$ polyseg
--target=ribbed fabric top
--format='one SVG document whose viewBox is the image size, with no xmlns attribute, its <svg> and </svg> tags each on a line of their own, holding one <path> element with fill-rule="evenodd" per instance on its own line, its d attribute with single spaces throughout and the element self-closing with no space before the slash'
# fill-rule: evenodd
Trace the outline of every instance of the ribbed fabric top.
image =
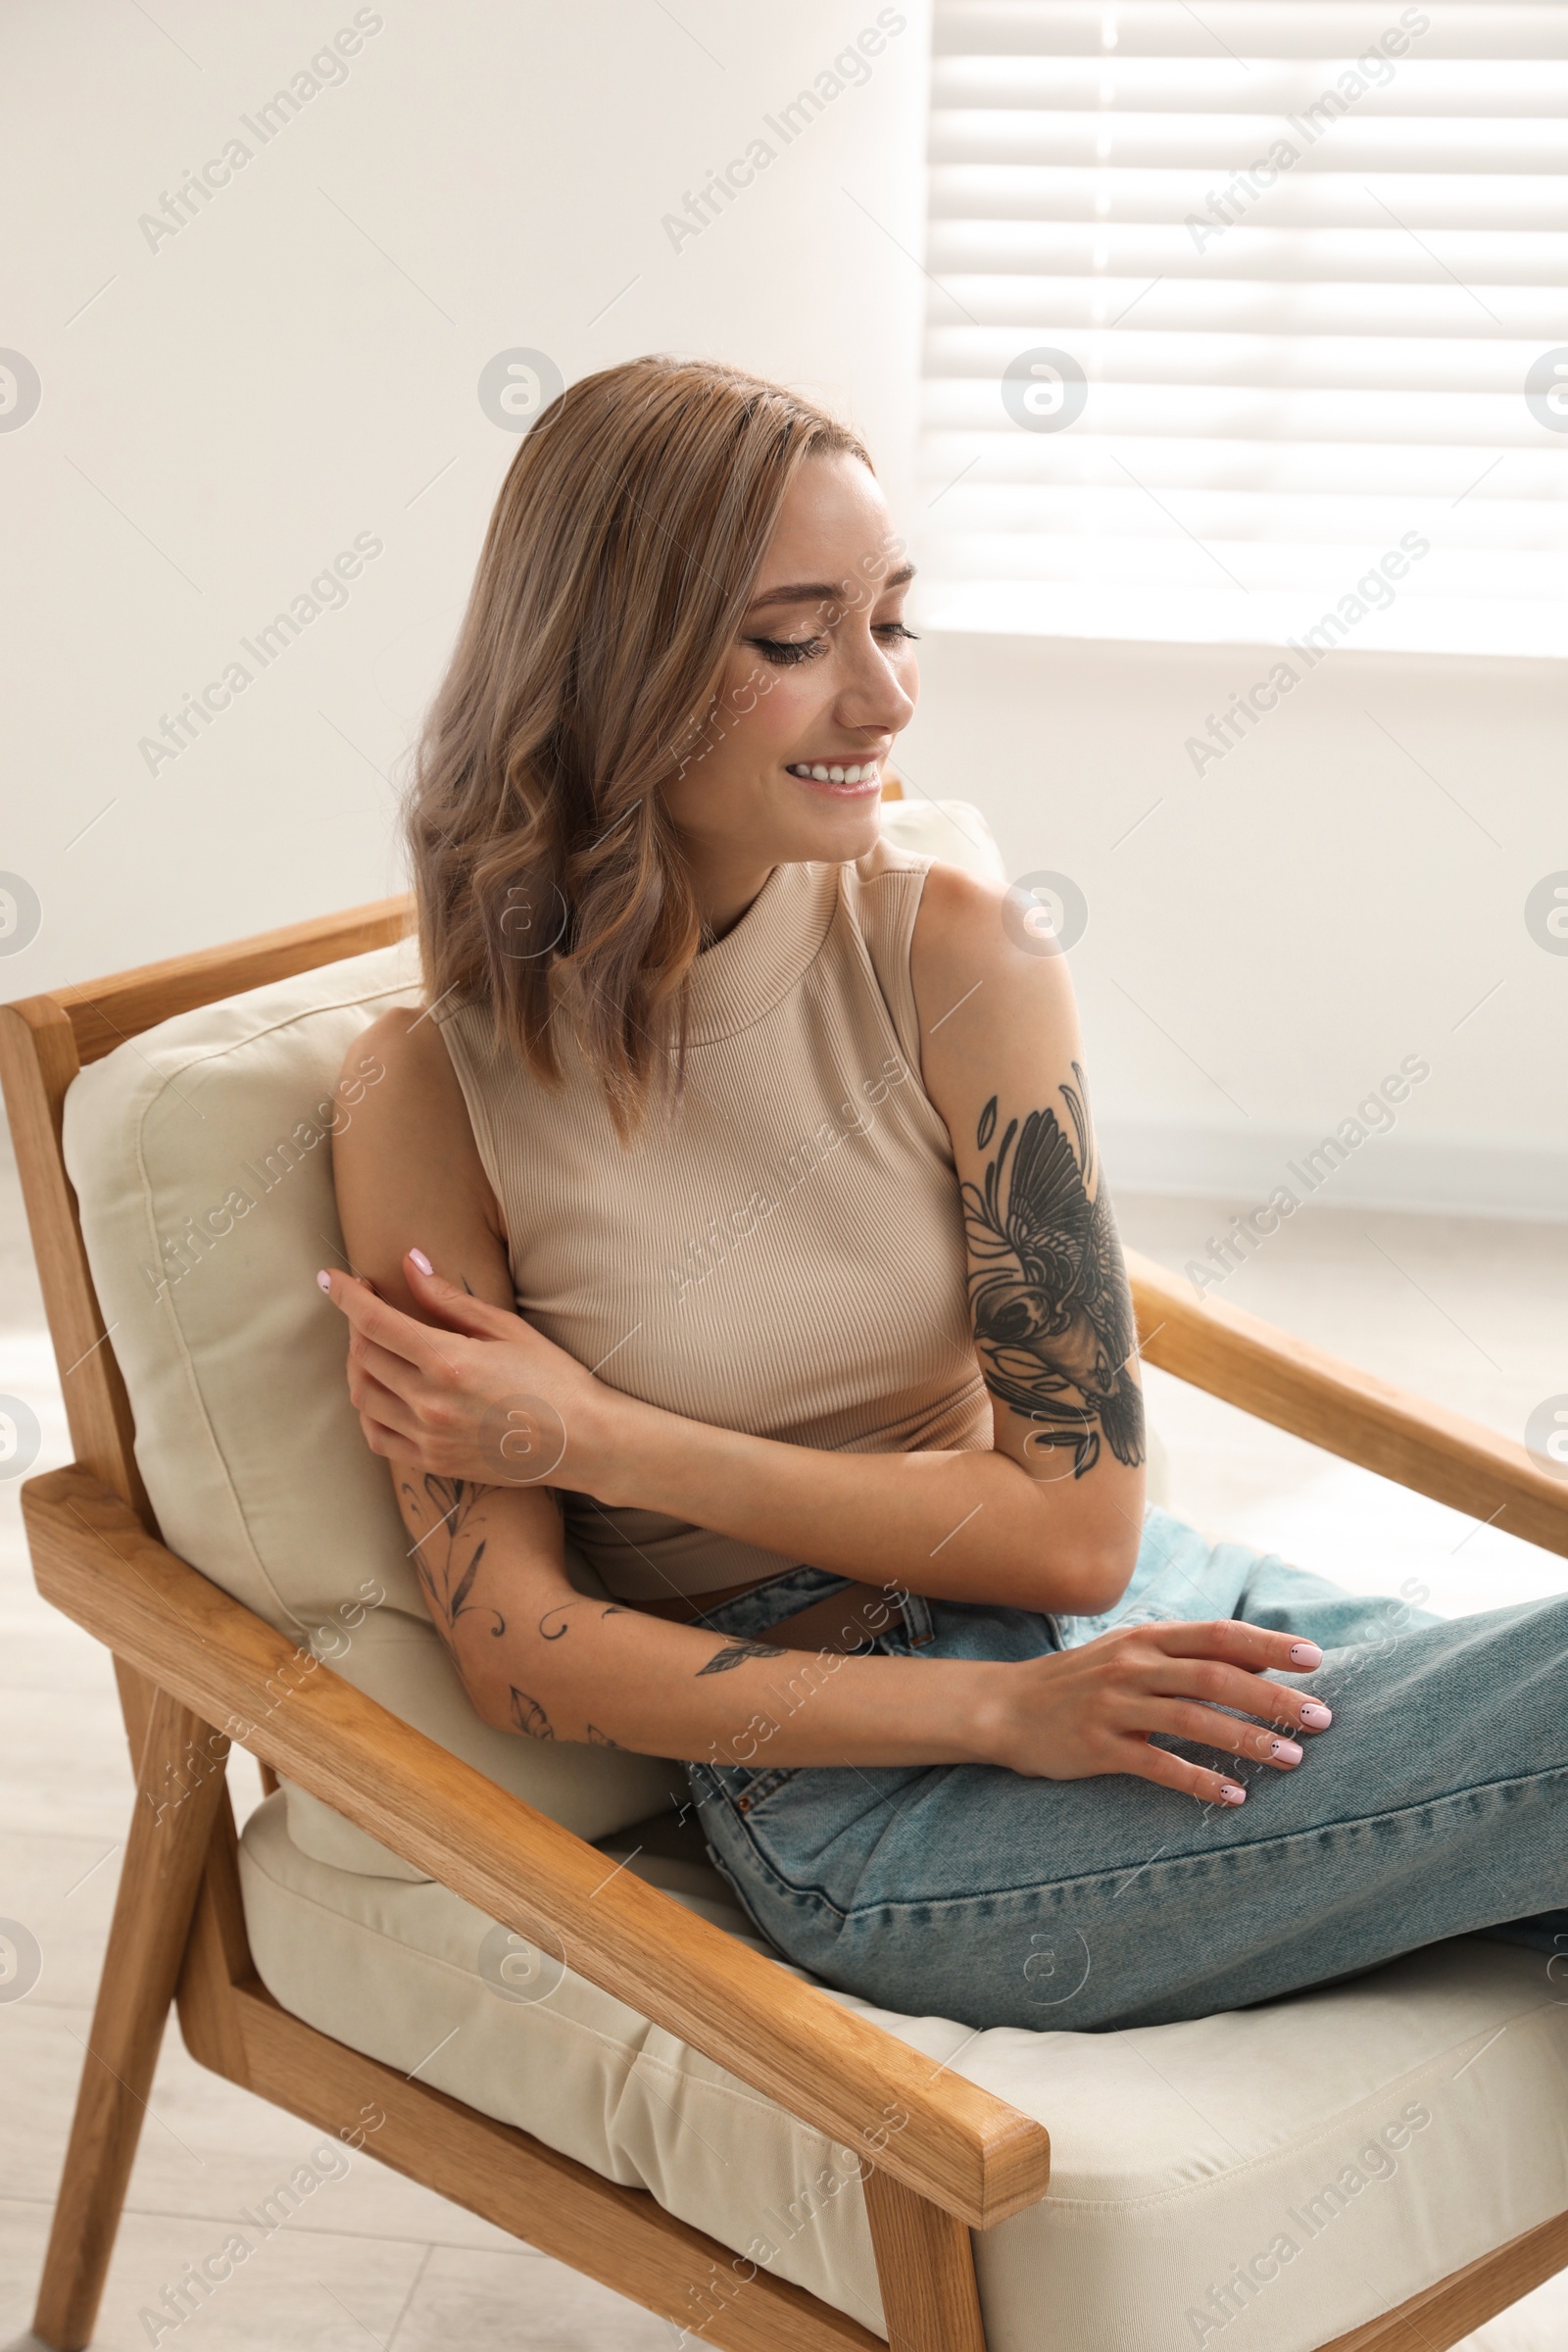
<svg viewBox="0 0 1568 2352">
<path fill-rule="evenodd" d="M 620 1391 L 693 1419 L 812 1447 L 856 1451 L 989 1446 L 992 1417 L 972 1346 L 959 1192 L 947 1128 L 922 1088 L 908 946 L 930 858 L 879 844 L 856 864 L 781 864 L 738 923 L 693 965 L 685 1090 L 673 1111 L 655 1105 L 628 1145 L 618 1139 L 601 1089 L 569 1038 L 562 1043 L 563 1084 L 541 1083 L 512 1048 L 496 1049 L 487 1008 L 464 1004 L 439 1021 L 469 1110 L 480 1158 L 505 1216 L 518 1312 Z M 780 1574 L 796 1560 L 642 1509 L 608 1510 L 587 1496 L 564 1494 L 567 1530 L 617 1597 L 633 1600 L 697 1594 Z"/>
</svg>

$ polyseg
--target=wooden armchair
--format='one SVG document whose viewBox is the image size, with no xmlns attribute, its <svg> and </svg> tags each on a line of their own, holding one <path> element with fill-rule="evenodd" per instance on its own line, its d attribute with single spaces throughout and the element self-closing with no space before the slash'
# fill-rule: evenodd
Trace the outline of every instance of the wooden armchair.
<svg viewBox="0 0 1568 2352">
<path fill-rule="evenodd" d="M 672 2321 L 690 2326 L 694 2289 L 707 2297 L 701 2339 L 740 2352 L 871 2352 L 880 2339 L 843 2312 L 759 2268 L 741 2292 L 710 2291 L 735 2275 L 731 2250 L 626 2187 L 302 2024 L 268 1994 L 251 1964 L 222 1763 L 232 1726 L 269 1773 L 281 1774 L 508 1928 L 546 1946 L 566 1938 L 574 1968 L 767 2097 L 866 2157 L 863 2186 L 890 2342 L 910 2352 L 986 2352 L 970 2231 L 986 2231 L 1047 2195 L 1052 2157 L 1042 2126 L 622 1871 L 606 1885 L 603 1855 L 322 1667 L 282 1707 L 269 1701 L 295 1653 L 291 1642 L 163 1544 L 134 1458 L 132 1409 L 96 1295 L 62 1149 L 62 1103 L 78 1068 L 176 1013 L 397 940 L 409 926 L 408 903 L 396 900 L 0 1007 L 0 1067 L 75 1453 L 72 1466 L 28 1481 L 24 1499 L 39 1592 L 113 1650 L 138 1790 L 34 2325 L 45 2343 L 72 2352 L 90 2338 L 171 2000 L 196 2060 L 328 2132 L 348 2132 L 371 2104 L 385 2115 L 372 2150 L 382 2161 Z M 1535 1543 L 1568 1554 L 1568 1489 L 1502 1438 L 1353 1370 L 1134 1259 L 1132 1280 L 1146 1359 L 1319 1446 Z M 1329 2352 L 1437 2352 L 1568 2262 L 1568 2212 L 1523 2233 L 1326 2348 Z M 881 2122 L 893 2103 L 908 2121 L 892 2134 Z"/>
</svg>

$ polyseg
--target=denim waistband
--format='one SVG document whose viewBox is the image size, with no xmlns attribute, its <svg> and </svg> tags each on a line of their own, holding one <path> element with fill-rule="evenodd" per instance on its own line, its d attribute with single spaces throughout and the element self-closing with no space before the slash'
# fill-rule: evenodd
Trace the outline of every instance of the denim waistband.
<svg viewBox="0 0 1568 2352">
<path fill-rule="evenodd" d="M 847 1576 L 802 1564 L 715 1606 L 703 1607 L 701 1593 L 691 1596 L 701 1611 L 698 1621 L 705 1629 L 732 1636 L 757 1637 L 783 1619 L 835 1592 L 865 1589 Z M 874 1647 L 899 1642 L 900 1634 L 912 1645 L 921 1645 L 932 1638 L 928 1604 L 897 1582 L 868 1590 L 883 1592 L 888 1601 L 888 1632 L 877 1637 Z"/>
</svg>

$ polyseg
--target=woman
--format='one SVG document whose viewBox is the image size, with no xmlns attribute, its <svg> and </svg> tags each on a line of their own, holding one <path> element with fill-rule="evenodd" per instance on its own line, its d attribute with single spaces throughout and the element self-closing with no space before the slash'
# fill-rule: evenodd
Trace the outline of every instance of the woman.
<svg viewBox="0 0 1568 2352">
<path fill-rule="evenodd" d="M 879 840 L 882 776 L 917 691 L 904 562 L 866 454 L 849 431 L 783 390 L 722 368 L 641 360 L 566 390 L 522 442 L 493 515 L 465 625 L 422 744 L 410 824 L 429 1006 L 382 1015 L 368 1039 L 388 1072 L 335 1151 L 343 1230 L 360 1278 L 319 1277 L 350 1324 L 349 1386 L 370 1446 L 388 1460 L 431 1612 L 480 1716 L 517 1734 L 684 1756 L 711 1854 L 760 1927 L 799 1964 L 888 2006 L 987 2025 L 1098 2027 L 1167 2021 L 1270 1997 L 1568 1897 L 1568 1866 L 1546 1811 L 1568 1769 L 1562 1601 L 1445 1624 L 1337 1588 L 1145 1508 L 1143 1420 L 1131 1300 L 1095 1148 L 1067 964 L 1014 921 L 1004 893 Z M 569 1532 L 612 1597 L 586 1597 L 563 1566 Z M 1551 1921 L 1508 1931 L 1551 1949 Z"/>
</svg>

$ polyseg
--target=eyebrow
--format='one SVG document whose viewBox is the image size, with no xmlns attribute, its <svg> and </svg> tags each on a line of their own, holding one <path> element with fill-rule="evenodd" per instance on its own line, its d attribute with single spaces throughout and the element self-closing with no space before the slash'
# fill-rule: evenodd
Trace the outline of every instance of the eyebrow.
<svg viewBox="0 0 1568 2352">
<path fill-rule="evenodd" d="M 754 598 L 747 611 L 776 605 L 811 602 L 836 604 L 845 600 L 848 583 L 835 585 L 818 582 L 782 586 Z M 878 594 L 885 594 L 907 584 L 914 576 L 915 568 L 910 563 L 890 573 L 879 585 Z"/>
</svg>

